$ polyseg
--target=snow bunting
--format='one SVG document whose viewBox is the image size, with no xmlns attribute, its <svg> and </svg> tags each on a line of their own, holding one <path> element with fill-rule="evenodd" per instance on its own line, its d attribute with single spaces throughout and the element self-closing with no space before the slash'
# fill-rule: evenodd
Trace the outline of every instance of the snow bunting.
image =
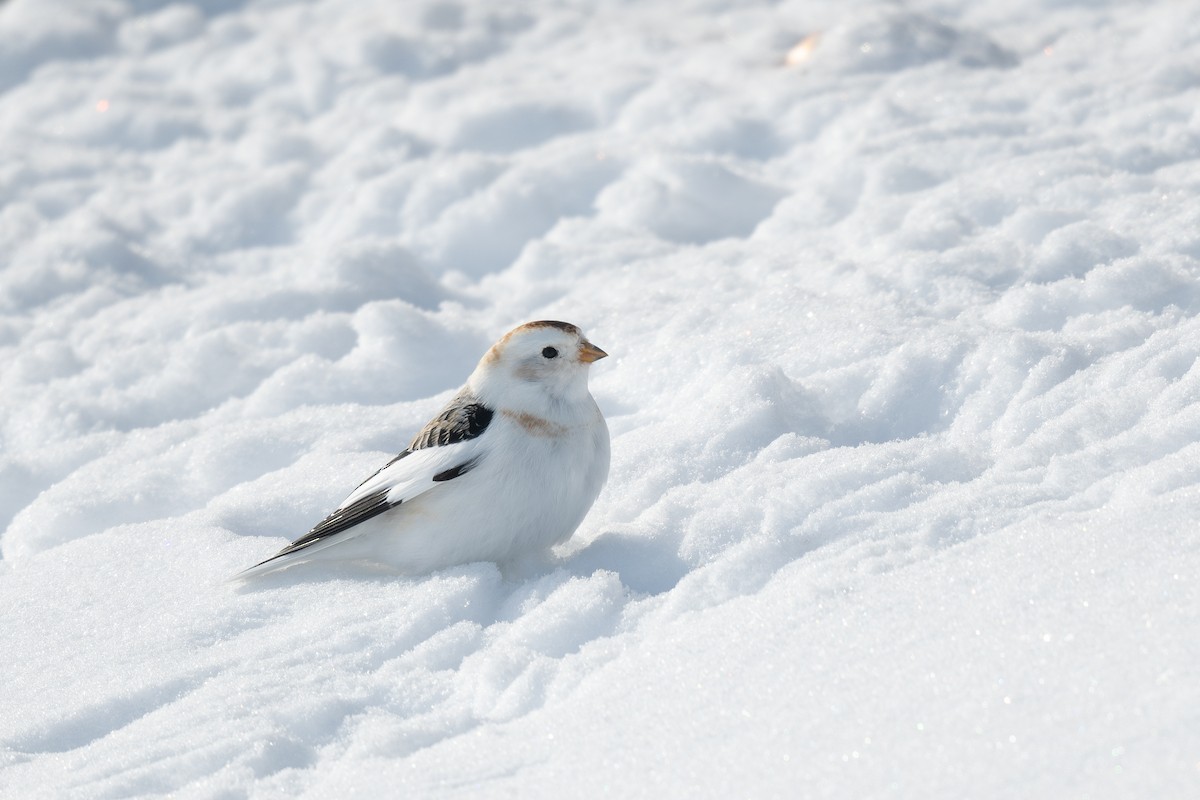
<svg viewBox="0 0 1200 800">
<path fill-rule="evenodd" d="M 514 328 L 487 351 L 456 396 L 416 436 L 405 450 L 356 488 L 329 516 L 277 554 L 237 575 L 242 578 L 279 569 L 310 558 L 378 561 L 412 574 L 482 559 L 500 562 L 565 541 L 574 532 L 597 497 L 607 477 L 610 457 L 609 430 L 587 386 L 589 364 L 608 355 L 588 341 L 578 326 L 558 321 L 535 321 Z"/>
</svg>

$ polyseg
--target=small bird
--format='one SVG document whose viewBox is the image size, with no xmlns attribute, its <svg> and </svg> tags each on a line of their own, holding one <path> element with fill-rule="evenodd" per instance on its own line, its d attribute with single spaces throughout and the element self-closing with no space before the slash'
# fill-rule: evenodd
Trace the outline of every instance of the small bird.
<svg viewBox="0 0 1200 800">
<path fill-rule="evenodd" d="M 456 396 L 416 435 L 407 448 L 360 485 L 324 520 L 272 557 L 236 575 L 244 578 L 280 569 L 308 559 L 372 560 L 412 574 L 475 561 L 502 562 L 561 543 L 571 536 L 594 502 L 607 478 L 611 444 L 606 423 L 587 386 L 589 365 L 608 354 L 591 343 L 576 325 L 548 320 L 525 323 L 509 332 L 487 351 Z"/>
</svg>

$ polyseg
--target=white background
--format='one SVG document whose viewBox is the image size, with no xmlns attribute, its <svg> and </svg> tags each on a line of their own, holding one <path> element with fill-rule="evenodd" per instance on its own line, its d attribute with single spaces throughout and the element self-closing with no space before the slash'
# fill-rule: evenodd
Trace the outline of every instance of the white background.
<svg viewBox="0 0 1200 800">
<path fill-rule="evenodd" d="M 1188 2 L 552 2 L 211 2 L 203 7 L 141 0 L 9 0 L 0 17 L 0 796 L 29 798 L 381 796 L 1188 798 L 1200 796 L 1200 9 Z M 606 490 L 574 538 L 545 565 L 516 575 L 482 563 L 406 580 L 359 567 L 298 569 L 242 587 L 225 580 L 302 533 L 408 441 L 508 327 L 540 317 L 573 321 L 612 356 L 592 368 L 592 388 L 613 430 L 613 468 Z"/>
</svg>

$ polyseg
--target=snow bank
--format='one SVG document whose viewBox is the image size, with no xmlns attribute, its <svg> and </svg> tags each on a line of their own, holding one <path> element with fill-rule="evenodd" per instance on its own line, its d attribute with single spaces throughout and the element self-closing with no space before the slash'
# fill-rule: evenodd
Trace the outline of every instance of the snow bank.
<svg viewBox="0 0 1200 800">
<path fill-rule="evenodd" d="M 86 5 L 10 0 L 0 14 L 0 434 L 0 625 L 9 698 L 0 719 L 0 794 L 25 797 L 441 795 L 1191 797 L 1200 781 L 1200 532 L 1200 237 L 1195 198 L 1200 187 L 1200 12 L 1180 3 L 1112 4 L 645 3 L 621 7 L 535 3 L 514 11 L 479 3 L 229 2 L 198 5 L 119 0 Z M 593 369 L 593 389 L 614 434 L 609 486 L 575 537 L 546 563 L 510 573 L 476 563 L 411 581 L 353 566 L 292 571 L 238 589 L 224 580 L 301 533 L 402 445 L 463 379 L 492 339 L 519 321 L 569 318 L 612 355 Z"/>
</svg>

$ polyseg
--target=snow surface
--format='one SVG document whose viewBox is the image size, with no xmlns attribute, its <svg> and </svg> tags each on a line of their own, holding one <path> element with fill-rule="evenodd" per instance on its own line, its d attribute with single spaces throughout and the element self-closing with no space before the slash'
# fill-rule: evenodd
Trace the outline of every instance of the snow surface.
<svg viewBox="0 0 1200 800">
<path fill-rule="evenodd" d="M 628 2 L 481 2 L 12 0 L 0 6 L 0 652 L 0 797 L 585 796 L 1192 798 L 1200 793 L 1200 4 L 1184 2 Z M 595 509 L 553 561 L 517 574 L 476 563 L 410 581 L 355 567 L 294 571 L 241 588 L 224 580 L 304 531 L 408 440 L 509 326 L 537 317 L 573 320 L 613 356 L 594 367 L 592 387 L 613 431 L 613 474 Z"/>
</svg>

